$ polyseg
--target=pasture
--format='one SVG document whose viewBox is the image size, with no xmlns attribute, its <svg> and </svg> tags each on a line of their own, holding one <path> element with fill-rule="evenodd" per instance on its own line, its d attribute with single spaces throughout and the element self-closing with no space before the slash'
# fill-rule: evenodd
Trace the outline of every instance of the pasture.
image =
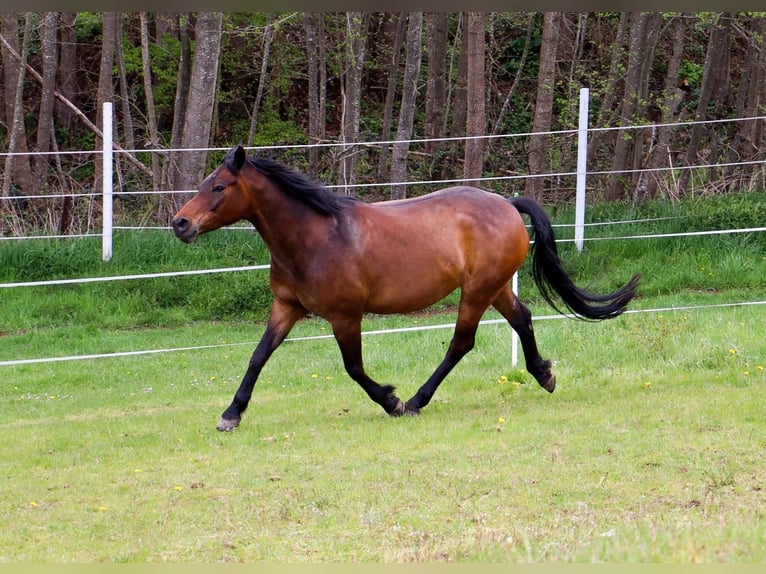
<svg viewBox="0 0 766 574">
<path fill-rule="evenodd" d="M 543 355 L 555 359 L 559 385 L 551 396 L 525 373 L 511 368 L 508 325 L 481 325 L 476 349 L 463 360 L 419 417 L 389 418 L 346 376 L 333 338 L 287 342 L 266 366 L 240 428 L 229 434 L 214 430 L 217 418 L 230 399 L 252 350 L 250 345 L 143 356 L 2 367 L 0 413 L 4 434 L 0 464 L 3 485 L 0 560 L 4 562 L 79 562 L 352 561 L 356 562 L 481 561 L 749 562 L 766 560 L 766 524 L 764 520 L 766 425 L 763 417 L 766 345 L 762 333 L 766 307 L 747 306 L 629 314 L 599 325 L 559 319 L 537 321 L 536 330 Z M 262 327 L 231 323 L 202 323 L 187 326 L 126 331 L 62 328 L 35 334 L 38 348 L 52 348 L 66 340 L 69 354 L 256 341 Z M 382 381 L 395 383 L 405 395 L 416 388 L 441 358 L 450 329 L 367 336 L 364 340 L 368 370 Z M 364 330 L 414 324 L 450 324 L 450 313 L 411 317 L 367 318 Z M 292 337 L 322 335 L 327 326 L 318 319 L 298 324 Z M 23 334 L 5 338 L 1 359 L 9 359 L 26 347 Z M 636 308 L 671 306 L 674 300 L 648 298 L 637 303 Z M 724 302 L 713 294 L 702 297 L 705 303 Z"/>
<path fill-rule="evenodd" d="M 641 206 L 593 207 L 589 212 L 597 221 L 662 217 L 650 224 L 631 224 L 621 234 L 668 234 L 647 240 L 592 241 L 581 254 L 565 242 L 560 251 L 579 285 L 601 291 L 621 285 L 634 271 L 643 274 L 638 297 L 626 315 L 598 324 L 554 317 L 533 286 L 527 262 L 520 271 L 521 299 L 531 307 L 540 354 L 555 361 L 557 388 L 551 395 L 510 361 L 510 328 L 504 323 L 480 325 L 475 349 L 464 358 L 418 417 L 388 418 L 346 374 L 327 324 L 318 318 L 300 322 L 264 368 L 241 426 L 231 433 L 218 433 L 215 424 L 237 387 L 263 326 L 269 295 L 264 272 L 0 290 L 0 363 L 26 358 L 190 348 L 153 354 L 0 366 L 0 482 L 0 563 L 138 562 L 593 562 L 763 562 L 766 558 L 766 423 L 764 412 L 766 381 L 766 306 L 727 304 L 764 301 L 764 233 L 676 237 L 675 232 L 762 226 L 765 202 L 763 193 Z M 255 234 L 239 232 L 211 234 L 189 247 L 164 232 L 118 233 L 112 262 L 102 264 L 98 241 L 0 242 L 0 282 L 250 265 L 269 261 Z M 455 318 L 453 296 L 440 305 L 416 316 L 365 317 L 363 331 L 427 325 L 448 325 L 441 329 L 369 335 L 363 338 L 365 366 L 372 377 L 410 397 L 443 358 Z M 587 237 L 615 234 L 604 227 L 594 227 Z"/>
</svg>

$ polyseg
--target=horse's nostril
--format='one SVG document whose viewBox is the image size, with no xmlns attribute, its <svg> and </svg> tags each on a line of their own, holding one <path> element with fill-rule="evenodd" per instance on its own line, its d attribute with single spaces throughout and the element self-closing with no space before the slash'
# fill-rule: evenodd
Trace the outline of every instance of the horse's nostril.
<svg viewBox="0 0 766 574">
<path fill-rule="evenodd" d="M 180 217 L 173 220 L 172 223 L 173 229 L 177 232 L 183 232 L 188 229 L 190 222 L 186 217 Z"/>
</svg>

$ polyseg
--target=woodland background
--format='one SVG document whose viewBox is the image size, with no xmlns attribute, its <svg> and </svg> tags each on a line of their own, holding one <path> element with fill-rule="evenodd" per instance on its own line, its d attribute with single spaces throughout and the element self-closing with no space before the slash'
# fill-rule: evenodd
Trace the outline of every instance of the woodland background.
<svg viewBox="0 0 766 574">
<path fill-rule="evenodd" d="M 568 202 L 574 195 L 574 178 L 544 175 L 575 171 L 576 134 L 559 132 L 577 128 L 579 88 L 590 87 L 590 128 L 644 125 L 641 129 L 594 131 L 589 136 L 589 197 L 637 202 L 656 197 L 678 198 L 693 192 L 715 194 L 744 189 L 764 189 L 764 119 L 665 127 L 674 122 L 758 117 L 764 114 L 766 87 L 766 13 L 589 12 L 501 13 L 442 12 L 380 13 L 126 13 L 2 13 L 0 25 L 0 161 L 0 236 L 50 230 L 72 234 L 98 220 L 100 165 L 93 151 L 101 148 L 102 102 L 114 102 L 116 190 L 125 194 L 114 207 L 120 217 L 164 225 L 189 194 L 130 194 L 142 190 L 196 190 L 204 174 L 219 162 L 224 152 L 209 150 L 244 143 L 326 182 L 371 201 L 424 193 L 445 185 L 411 187 L 399 182 L 472 179 L 487 176 L 520 176 L 484 186 L 504 194 L 526 194 L 549 203 Z M 701 170 L 671 169 L 690 165 L 719 166 Z"/>
</svg>

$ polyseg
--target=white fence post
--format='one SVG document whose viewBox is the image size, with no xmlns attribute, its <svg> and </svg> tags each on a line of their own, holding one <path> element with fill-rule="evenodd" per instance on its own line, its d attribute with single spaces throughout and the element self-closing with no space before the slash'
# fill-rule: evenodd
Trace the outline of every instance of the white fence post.
<svg viewBox="0 0 766 574">
<path fill-rule="evenodd" d="M 518 336 L 515 330 L 511 329 L 512 337 L 512 367 L 516 369 L 518 362 Z M 514 294 L 518 296 L 518 271 L 512 276 L 512 289 Z"/>
<path fill-rule="evenodd" d="M 586 176 L 587 168 L 587 153 L 588 141 L 587 134 L 588 126 L 589 92 L 589 88 L 581 88 L 580 93 L 578 139 L 577 152 L 576 201 L 574 239 L 578 251 L 582 251 L 583 247 L 584 233 L 585 201 Z"/>
<path fill-rule="evenodd" d="M 109 261 L 112 256 L 113 222 L 113 151 L 112 102 L 104 102 L 103 107 L 103 152 L 102 156 L 103 170 L 103 214 L 102 237 L 102 257 L 104 261 Z"/>
</svg>

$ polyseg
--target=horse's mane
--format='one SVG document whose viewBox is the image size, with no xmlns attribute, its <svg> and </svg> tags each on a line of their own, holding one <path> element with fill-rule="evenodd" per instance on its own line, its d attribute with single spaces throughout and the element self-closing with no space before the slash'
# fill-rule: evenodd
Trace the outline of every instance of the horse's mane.
<svg viewBox="0 0 766 574">
<path fill-rule="evenodd" d="M 313 181 L 301 172 L 290 168 L 272 159 L 251 156 L 247 159 L 247 163 L 270 179 L 285 193 L 311 208 L 322 215 L 329 216 L 337 214 L 347 206 L 359 200 L 352 196 L 342 195 L 331 190 L 320 183 Z M 232 157 L 228 155 L 224 161 L 226 168 L 235 173 L 238 171 Z"/>
</svg>

